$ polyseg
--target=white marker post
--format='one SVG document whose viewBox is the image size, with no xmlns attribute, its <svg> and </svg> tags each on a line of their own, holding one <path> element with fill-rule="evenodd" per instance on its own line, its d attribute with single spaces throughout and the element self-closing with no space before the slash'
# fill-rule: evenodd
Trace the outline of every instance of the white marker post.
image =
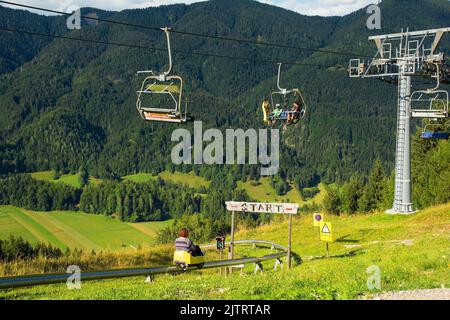
<svg viewBox="0 0 450 320">
<path fill-rule="evenodd" d="M 234 257 L 234 243 L 235 221 L 235 212 L 263 213 L 269 213 L 288 214 L 288 245 L 287 260 L 288 268 L 292 267 L 291 266 L 291 252 L 292 230 L 292 215 L 297 214 L 298 208 L 298 204 L 288 203 L 265 203 L 247 202 L 243 202 L 227 201 L 226 204 L 227 210 L 232 212 L 231 232 L 230 251 L 230 256 L 232 260 Z"/>
</svg>

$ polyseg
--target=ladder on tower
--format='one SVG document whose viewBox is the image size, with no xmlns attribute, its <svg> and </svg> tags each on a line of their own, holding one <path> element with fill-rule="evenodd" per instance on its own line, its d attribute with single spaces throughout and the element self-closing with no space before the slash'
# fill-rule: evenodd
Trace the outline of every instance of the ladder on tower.
<svg viewBox="0 0 450 320">
<path fill-rule="evenodd" d="M 404 169 L 404 165 L 405 157 L 404 159 L 405 144 L 408 143 L 405 139 L 406 119 L 409 115 L 408 116 L 407 104 L 405 95 L 407 91 L 407 83 L 404 81 L 399 81 L 398 94 L 398 105 L 399 107 L 397 113 L 397 128 L 396 151 L 396 163 L 395 167 L 396 171 L 395 188 L 395 196 L 394 200 L 400 202 L 402 201 L 403 189 Z"/>
</svg>

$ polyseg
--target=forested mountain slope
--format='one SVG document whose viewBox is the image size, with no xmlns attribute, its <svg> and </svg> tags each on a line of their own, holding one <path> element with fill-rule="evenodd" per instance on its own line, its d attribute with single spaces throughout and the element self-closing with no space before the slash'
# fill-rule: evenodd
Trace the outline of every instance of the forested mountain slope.
<svg viewBox="0 0 450 320">
<path fill-rule="evenodd" d="M 80 165 L 87 165 L 90 174 L 102 177 L 121 176 L 140 171 L 160 171 L 170 162 L 170 135 L 176 125 L 143 123 L 135 109 L 135 94 L 141 79 L 134 74 L 138 70 L 160 70 L 166 66 L 167 57 L 165 52 L 102 45 L 2 32 L 0 39 L 0 173 L 53 169 L 77 170 Z M 209 39 L 173 34 L 174 72 L 185 77 L 191 112 L 197 120 L 204 120 L 204 127 L 215 126 L 222 128 L 262 128 L 259 102 L 275 88 L 276 65 L 255 61 L 259 59 L 281 61 L 285 60 L 318 66 L 290 65 L 284 64 L 283 86 L 297 86 L 303 89 L 309 108 L 308 116 L 303 123 L 283 131 L 281 174 L 290 177 L 301 177 L 307 185 L 321 180 L 332 181 L 349 177 L 354 171 L 366 173 L 376 158 L 393 163 L 394 147 L 396 87 L 376 80 L 361 80 L 349 79 L 346 72 L 349 56 Z M 176 30 L 286 44 L 292 46 L 351 52 L 356 54 L 374 54 L 374 45 L 368 42 L 367 36 L 374 33 L 364 27 L 367 16 L 364 9 L 343 17 L 310 17 L 248 0 L 216 0 L 188 5 L 177 5 L 117 12 L 107 12 L 94 9 L 84 9 L 84 13 L 95 12 L 103 18 L 151 26 L 172 26 Z M 102 23 L 84 26 L 78 31 L 66 31 L 64 17 L 47 17 L 0 7 L 0 28 L 18 29 L 145 46 L 165 48 L 165 40 L 161 32 Z M 444 0 L 408 1 L 385 0 L 381 3 L 383 32 L 393 32 L 408 27 L 412 30 L 447 26 L 450 19 L 450 3 Z M 247 57 L 255 60 L 234 60 L 176 53 L 180 51 Z M 206 170 L 218 173 L 210 176 L 223 177 L 229 169 L 204 167 L 194 169 L 204 175 Z M 242 175 L 260 171 L 249 166 L 237 169 Z M 450 41 L 447 36 L 442 47 L 448 51 Z M 397 15 L 400 8 L 407 8 L 402 15 Z"/>
</svg>

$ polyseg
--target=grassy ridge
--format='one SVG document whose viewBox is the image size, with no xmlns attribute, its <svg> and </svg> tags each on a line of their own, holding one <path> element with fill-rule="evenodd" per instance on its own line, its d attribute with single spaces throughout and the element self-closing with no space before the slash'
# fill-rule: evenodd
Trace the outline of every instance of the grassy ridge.
<svg viewBox="0 0 450 320">
<path fill-rule="evenodd" d="M 330 244 L 331 258 L 325 258 L 325 243 L 318 241 L 318 229 L 312 226 L 312 216 L 305 215 L 294 218 L 293 239 L 293 250 L 302 257 L 303 262 L 294 266 L 291 270 L 272 271 L 273 261 L 264 263 L 267 271 L 263 274 L 253 275 L 251 265 L 247 266 L 245 276 L 220 276 L 217 270 L 208 270 L 175 276 L 166 275 L 156 277 L 155 282 L 150 285 L 144 283 L 141 277 L 135 278 L 89 282 L 82 283 L 82 290 L 67 290 L 66 285 L 56 285 L 0 291 L 0 298 L 13 299 L 208 299 L 355 299 L 381 291 L 401 290 L 423 288 L 433 288 L 450 285 L 448 249 L 448 236 L 450 229 L 450 203 L 425 210 L 414 215 L 406 216 L 379 213 L 368 215 L 344 216 L 326 216 L 325 220 L 333 222 L 334 242 Z M 251 238 L 271 240 L 286 245 L 287 223 L 284 217 L 279 217 L 278 222 L 253 230 L 240 230 L 235 239 L 247 239 Z M 370 290 L 366 285 L 369 275 L 366 271 L 369 266 L 378 266 L 381 272 L 381 289 Z M 238 246 L 236 251 L 241 254 L 245 250 Z"/>
<path fill-rule="evenodd" d="M 259 180 L 259 183 L 255 183 L 255 181 L 237 182 L 238 187 L 244 189 L 250 197 L 259 201 L 264 202 L 292 202 L 300 204 L 301 206 L 306 204 L 310 205 L 314 203 L 319 204 L 322 202 L 326 194 L 325 188 L 324 184 L 320 183 L 318 187 L 320 192 L 312 198 L 305 201 L 296 187 L 292 184 L 290 184 L 290 190 L 286 194 L 282 195 L 277 195 L 274 189 L 270 184 L 270 178 L 264 177 Z"/>
<path fill-rule="evenodd" d="M 109 250 L 126 249 L 142 247 L 152 247 L 155 243 L 156 235 L 156 231 L 161 229 L 170 224 L 172 220 L 161 222 L 148 222 L 137 224 L 125 223 L 112 218 L 100 215 L 95 215 L 69 211 L 43 212 L 36 212 L 17 208 L 10 206 L 0 206 L 0 239 L 6 238 L 10 235 L 20 236 L 34 244 L 39 241 L 48 242 L 61 249 L 70 248 L 78 248 L 86 250 Z"/>
</svg>

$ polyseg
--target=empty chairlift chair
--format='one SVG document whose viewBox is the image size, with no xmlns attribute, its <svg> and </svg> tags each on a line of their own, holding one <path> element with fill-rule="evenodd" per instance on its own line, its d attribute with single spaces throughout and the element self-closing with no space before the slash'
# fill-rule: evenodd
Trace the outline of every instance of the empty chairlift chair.
<svg viewBox="0 0 450 320">
<path fill-rule="evenodd" d="M 170 39 L 170 29 L 166 27 L 161 29 L 165 32 L 167 42 L 169 59 L 169 65 L 168 70 L 160 74 L 154 74 L 153 71 L 138 71 L 137 74 L 148 74 L 143 81 L 140 89 L 137 93 L 137 97 L 136 108 L 143 119 L 147 121 L 155 121 L 183 123 L 193 119 L 187 115 L 187 103 L 183 99 L 183 79 L 179 76 L 175 75 L 171 75 L 172 67 L 172 61 Z"/>
</svg>

